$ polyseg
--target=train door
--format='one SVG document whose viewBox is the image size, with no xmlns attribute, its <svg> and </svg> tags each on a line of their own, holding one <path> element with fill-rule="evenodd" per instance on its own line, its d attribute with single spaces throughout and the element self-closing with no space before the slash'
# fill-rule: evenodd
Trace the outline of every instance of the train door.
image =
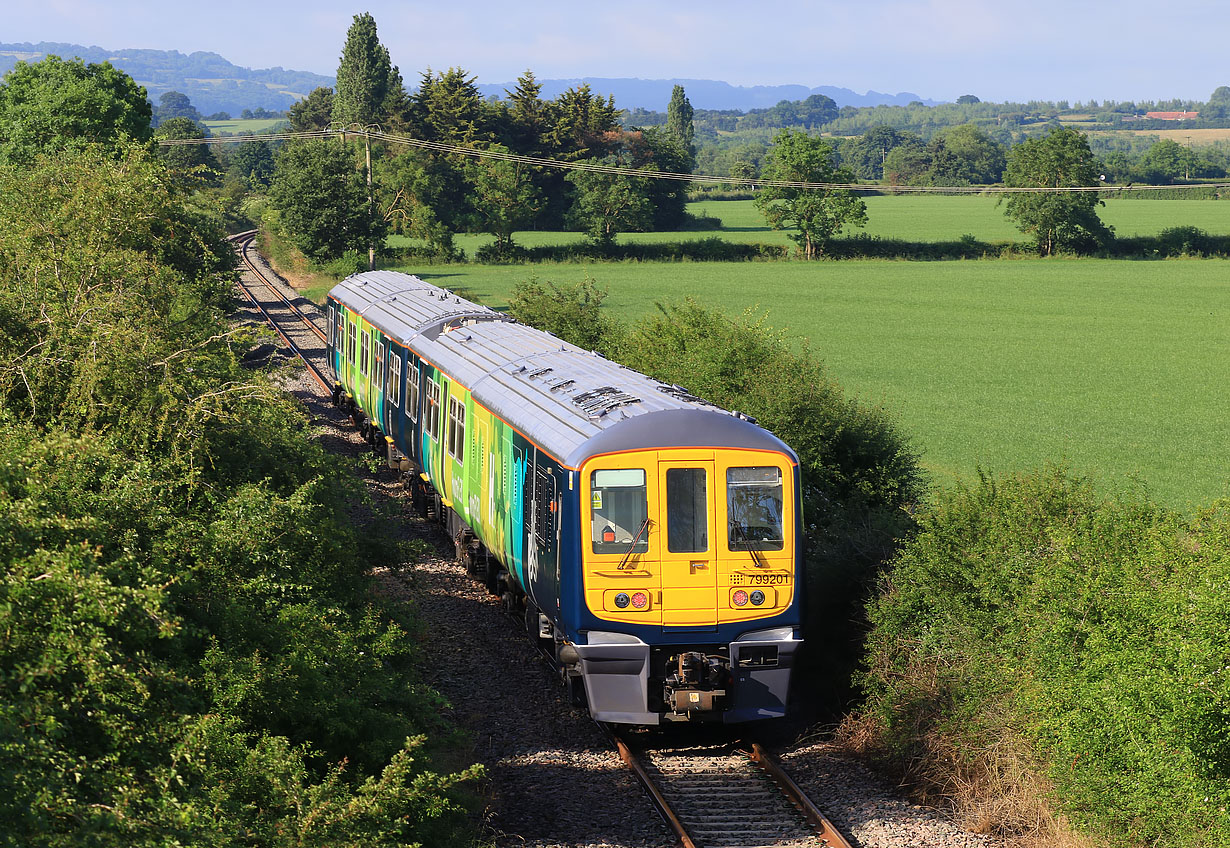
<svg viewBox="0 0 1230 848">
<path fill-rule="evenodd" d="M 402 399 L 402 358 L 399 352 L 394 349 L 390 343 L 388 347 L 387 368 L 388 375 L 385 393 L 386 400 L 385 407 L 385 433 L 396 438 L 396 430 Z"/>
<path fill-rule="evenodd" d="M 373 352 L 373 367 L 371 377 L 371 400 L 374 419 L 380 422 L 381 429 L 387 433 L 384 411 L 387 404 L 387 398 L 385 394 L 386 376 L 387 371 L 385 341 L 384 337 L 373 328 L 371 332 Z"/>
<path fill-rule="evenodd" d="M 682 459 L 676 454 L 657 463 L 659 492 L 663 493 L 659 500 L 660 553 L 661 561 L 662 609 L 669 612 L 663 624 L 670 627 L 717 627 L 717 547 L 715 537 L 716 511 L 715 462 L 712 453 L 693 459 Z"/>
<path fill-rule="evenodd" d="M 372 411 L 370 386 L 371 374 L 371 332 L 360 325 L 359 334 L 359 363 L 356 394 L 361 408 L 370 415 Z"/>
<path fill-rule="evenodd" d="M 336 376 L 338 372 L 336 362 L 336 350 L 340 345 L 340 335 L 337 331 L 339 320 L 338 311 L 333 304 L 329 303 L 327 311 L 327 344 L 326 355 L 328 364 Z"/>
<path fill-rule="evenodd" d="M 409 422 L 405 426 L 405 435 L 404 442 L 412 459 L 422 467 L 423 463 L 423 455 L 421 442 L 416 425 L 420 422 L 421 367 L 416 357 L 407 349 L 405 357 L 406 377 L 404 411 Z"/>
</svg>

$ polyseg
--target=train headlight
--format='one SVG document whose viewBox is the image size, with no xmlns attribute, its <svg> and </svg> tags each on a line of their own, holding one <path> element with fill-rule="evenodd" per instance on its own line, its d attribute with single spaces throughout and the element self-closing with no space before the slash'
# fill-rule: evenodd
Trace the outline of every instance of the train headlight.
<svg viewBox="0 0 1230 848">
<path fill-rule="evenodd" d="M 628 607 L 631 602 L 631 600 L 628 594 L 620 591 L 615 597 L 614 600 L 615 605 L 620 609 L 624 609 Z"/>
<path fill-rule="evenodd" d="M 739 589 L 732 594 L 732 603 L 737 607 L 744 607 L 748 602 L 749 598 L 748 594 L 745 590 Z"/>
<path fill-rule="evenodd" d="M 638 591 L 631 596 L 631 604 L 633 608 L 638 610 L 645 609 L 649 602 L 649 598 L 646 592 Z"/>
<path fill-rule="evenodd" d="M 765 598 L 764 592 L 760 590 L 756 590 L 751 593 L 750 597 L 751 603 L 755 606 L 763 605 Z"/>
</svg>

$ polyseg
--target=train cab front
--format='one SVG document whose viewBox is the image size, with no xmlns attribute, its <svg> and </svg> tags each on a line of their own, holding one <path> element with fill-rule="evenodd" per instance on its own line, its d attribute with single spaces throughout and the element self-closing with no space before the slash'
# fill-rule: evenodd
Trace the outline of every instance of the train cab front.
<svg viewBox="0 0 1230 848">
<path fill-rule="evenodd" d="M 784 715 L 794 655 L 800 645 L 801 603 L 797 465 L 792 456 L 774 451 L 687 448 L 634 451 L 593 457 L 580 468 L 583 593 L 589 627 L 574 647 L 591 714 L 598 720 L 638 724 L 684 721 L 740 722 Z"/>
</svg>

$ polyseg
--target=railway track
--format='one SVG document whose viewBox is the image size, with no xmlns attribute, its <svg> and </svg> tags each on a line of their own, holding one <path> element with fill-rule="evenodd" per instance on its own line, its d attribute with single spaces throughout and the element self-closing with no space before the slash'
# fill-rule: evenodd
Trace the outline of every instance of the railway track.
<svg viewBox="0 0 1230 848">
<path fill-rule="evenodd" d="M 247 272 L 241 275 L 239 285 L 241 290 L 270 326 L 275 330 L 292 353 L 303 361 L 308 371 L 321 388 L 324 395 L 329 397 L 332 387 L 324 371 L 327 343 L 327 337 L 314 316 L 306 313 L 259 267 L 249 254 L 255 231 L 231 236 Z"/>
<path fill-rule="evenodd" d="M 728 742 L 666 747 L 627 740 L 611 726 L 604 725 L 624 762 L 628 764 L 684 848 L 852 848 L 849 843 L 759 745 Z M 324 372 L 327 337 L 314 316 L 302 310 L 248 254 L 255 233 L 249 232 L 231 236 L 246 269 L 240 280 L 240 289 L 293 354 L 301 359 L 327 398 L 332 387 Z"/>
<path fill-rule="evenodd" d="M 608 726 L 607 730 L 620 751 L 621 758 L 633 770 L 684 848 L 851 848 L 850 844 L 758 743 L 725 742 L 678 747 L 642 746 L 630 741 Z"/>
</svg>

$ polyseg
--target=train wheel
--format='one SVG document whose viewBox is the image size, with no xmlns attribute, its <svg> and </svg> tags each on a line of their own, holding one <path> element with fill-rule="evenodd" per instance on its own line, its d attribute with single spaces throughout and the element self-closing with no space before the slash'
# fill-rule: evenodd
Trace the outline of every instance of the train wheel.
<svg viewBox="0 0 1230 848">
<path fill-rule="evenodd" d="M 565 678 L 564 682 L 570 704 L 574 707 L 581 708 L 587 708 L 587 700 L 582 675 L 565 672 Z"/>
</svg>

